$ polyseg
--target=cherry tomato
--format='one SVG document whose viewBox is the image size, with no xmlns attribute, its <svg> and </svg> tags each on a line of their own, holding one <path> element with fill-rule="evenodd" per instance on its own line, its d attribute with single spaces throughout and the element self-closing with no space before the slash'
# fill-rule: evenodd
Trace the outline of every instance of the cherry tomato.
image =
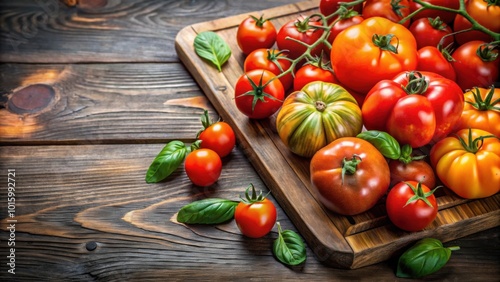
<svg viewBox="0 0 500 282">
<path fill-rule="evenodd" d="M 241 22 L 238 28 L 236 37 L 238 45 L 241 50 L 244 54 L 248 54 L 254 50 L 260 48 L 271 48 L 276 41 L 277 32 L 275 27 L 272 22 L 267 19 L 263 19 L 263 17 L 258 18 L 251 16 Z"/>
<path fill-rule="evenodd" d="M 293 83 L 294 87 L 293 86 L 294 91 L 299 91 L 307 84 L 314 81 L 321 81 L 325 82 L 338 83 L 338 82 L 332 71 L 329 66 L 324 64 L 319 60 L 317 61 L 308 63 L 301 67 L 295 74 L 295 78 Z"/>
<path fill-rule="evenodd" d="M 417 70 L 422 71 L 432 72 L 440 75 L 453 81 L 456 81 L 456 75 L 455 71 L 451 62 L 453 60 L 451 56 L 446 49 L 442 49 L 441 51 L 437 48 L 433 46 L 427 46 L 418 50 L 418 59 Z"/>
<path fill-rule="evenodd" d="M 412 20 L 416 20 L 422 18 L 434 18 L 439 17 L 446 23 L 452 23 L 454 19 L 456 14 L 452 12 L 447 11 L 443 11 L 435 9 L 428 9 L 421 11 L 412 17 Z M 425 2 L 435 5 L 452 9 L 458 9 L 460 4 L 458 0 L 422 0 Z M 409 0 L 410 9 L 411 14 L 423 6 L 417 3 L 412 0 Z"/>
<path fill-rule="evenodd" d="M 438 18 L 433 19 L 431 18 L 423 18 L 415 20 L 410 26 L 409 29 L 414 36 L 417 42 L 417 48 L 420 49 L 426 46 L 432 46 L 436 47 L 439 44 L 444 47 L 450 46 L 454 43 L 454 39 L 451 28 L 444 23 Z"/>
<path fill-rule="evenodd" d="M 244 72 L 257 69 L 264 69 L 272 72 L 277 76 L 283 72 L 289 69 L 291 65 L 291 61 L 286 58 L 284 51 L 280 51 L 275 49 L 269 49 L 261 48 L 253 51 L 245 58 L 244 65 Z M 293 76 L 291 72 L 279 78 L 285 90 L 290 88 L 293 83 Z"/>
<path fill-rule="evenodd" d="M 345 14 L 341 14 L 339 20 L 331 27 L 330 32 L 330 33 L 327 40 L 331 44 L 339 33 L 349 27 L 360 23 L 365 19 L 352 10 L 348 10 Z"/>
<path fill-rule="evenodd" d="M 390 20 L 396 23 L 410 14 L 409 4 L 408 0 L 367 0 L 364 5 L 362 14 L 363 18 L 367 19 L 371 17 L 382 17 Z M 402 23 L 407 28 L 410 24 L 410 19 Z"/>
<path fill-rule="evenodd" d="M 283 103 L 285 92 L 280 80 L 270 71 L 256 69 L 243 74 L 237 81 L 235 87 L 235 103 L 240 112 L 253 119 L 261 119 L 266 118 L 272 115 L 280 108 Z"/>
<path fill-rule="evenodd" d="M 486 88 L 490 87 L 493 83 L 499 79 L 500 57 L 498 51 L 494 50 L 496 47 L 485 42 L 476 40 L 474 41 L 470 41 L 458 47 L 452 54 L 454 60 L 452 64 L 455 70 L 457 76 L 456 81 L 461 88 L 465 91 L 474 87 L 481 87 Z"/>
<path fill-rule="evenodd" d="M 200 147 L 210 149 L 216 152 L 221 158 L 229 155 L 234 147 L 236 142 L 235 135 L 233 130 L 229 124 L 223 121 L 211 122 L 208 115 L 208 111 L 205 110 L 204 114 L 201 119 L 204 129 L 198 134 L 198 139 L 202 141 Z"/>
<path fill-rule="evenodd" d="M 184 162 L 185 170 L 188 177 L 192 183 L 198 186 L 204 187 L 209 186 L 215 183 L 219 178 L 221 174 L 222 166 L 222 162 L 219 156 L 215 151 L 208 149 L 196 149 L 188 154 Z"/>
<path fill-rule="evenodd" d="M 234 215 L 235 221 L 241 233 L 246 236 L 252 238 L 259 238 L 268 234 L 275 225 L 277 217 L 277 212 L 276 208 L 272 202 L 263 195 L 261 190 L 258 195 L 252 183 L 246 190 L 245 195 L 246 196 L 236 207 Z M 252 195 L 249 194 L 250 187 L 252 190 Z"/>
<path fill-rule="evenodd" d="M 421 230 L 428 226 L 433 222 L 437 215 L 438 210 L 438 206 L 433 192 L 427 186 L 415 181 L 406 181 L 397 183 L 389 192 L 386 201 L 386 208 L 388 217 L 394 225 L 404 230 L 412 232 Z"/>
<path fill-rule="evenodd" d="M 288 57 L 293 59 L 297 58 L 304 53 L 307 49 L 305 46 L 293 40 L 287 39 L 289 37 L 309 45 L 315 43 L 323 33 L 323 29 L 319 28 L 323 25 L 321 23 L 310 18 L 299 17 L 286 23 L 279 29 L 276 41 L 277 45 L 280 50 L 289 50 Z M 319 44 L 311 50 L 311 56 L 319 56 L 323 48 L 322 44 Z"/>
<path fill-rule="evenodd" d="M 436 178 L 433 170 L 430 164 L 423 160 L 413 160 L 408 163 L 403 162 L 398 160 L 391 160 L 389 163 L 389 167 L 391 174 L 391 187 L 395 185 L 400 182 L 405 181 L 411 180 L 419 182 L 430 188 L 434 188 L 436 185 Z"/>
</svg>

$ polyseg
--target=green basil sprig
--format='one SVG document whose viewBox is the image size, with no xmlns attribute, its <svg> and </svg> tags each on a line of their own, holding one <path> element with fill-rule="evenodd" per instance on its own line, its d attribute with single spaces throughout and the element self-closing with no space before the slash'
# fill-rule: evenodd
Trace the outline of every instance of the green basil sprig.
<svg viewBox="0 0 500 282">
<path fill-rule="evenodd" d="M 185 158 L 190 149 L 185 145 L 182 141 L 174 140 L 165 145 L 165 146 L 155 158 L 148 169 L 147 173 L 145 178 L 147 183 L 155 183 L 160 181 L 166 178 L 178 168 Z"/>
<path fill-rule="evenodd" d="M 280 225 L 278 221 L 277 225 L 278 229 L 278 238 L 274 241 L 273 246 L 273 252 L 277 259 L 284 264 L 292 266 L 298 265 L 302 263 L 306 260 L 306 252 L 305 245 L 302 239 L 298 234 L 291 230 L 284 230 L 283 232 Z"/>
<path fill-rule="evenodd" d="M 228 44 L 218 35 L 212 31 L 205 31 L 200 33 L 195 37 L 194 41 L 194 45 L 195 51 L 200 57 L 205 59 L 210 62 L 221 72 L 223 64 L 230 58 L 231 54 L 231 50 Z"/>
<path fill-rule="evenodd" d="M 233 218 L 235 209 L 239 202 L 226 199 L 216 198 L 207 198 L 199 201 L 195 201 L 182 207 L 177 214 L 177 221 L 182 223 L 191 224 L 216 224 L 225 222 Z"/>
<path fill-rule="evenodd" d="M 424 238 L 419 241 L 409 249 L 402 254 L 398 261 L 396 276 L 403 278 L 419 278 L 434 273 L 443 267 L 448 261 L 451 255 L 451 251 L 457 250 L 461 249 L 458 246 L 445 248 L 439 240 L 432 238 Z"/>
</svg>

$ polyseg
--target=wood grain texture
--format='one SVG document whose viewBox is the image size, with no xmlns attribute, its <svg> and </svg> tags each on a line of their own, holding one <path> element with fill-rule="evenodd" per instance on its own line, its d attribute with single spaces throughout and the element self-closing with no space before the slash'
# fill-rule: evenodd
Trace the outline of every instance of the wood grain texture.
<svg viewBox="0 0 500 282">
<path fill-rule="evenodd" d="M 483 230 L 498 226 L 500 213 L 500 193 L 487 199 L 465 201 L 455 196 L 445 196 L 439 201 L 446 203 L 439 212 L 436 220 L 421 232 L 408 233 L 399 231 L 386 219 L 384 202 L 361 215 L 345 217 L 329 212 L 320 202 L 310 182 L 309 160 L 296 156 L 289 151 L 276 133 L 271 118 L 262 120 L 250 120 L 237 109 L 233 101 L 234 85 L 243 72 L 242 66 L 244 57 L 233 38 L 242 19 L 248 15 L 244 14 L 185 27 L 177 36 L 176 45 L 180 58 L 197 81 L 219 114 L 234 127 L 239 140 L 258 172 L 292 220 L 311 246 L 320 248 L 324 263 L 335 267 L 358 268 L 387 259 L 397 250 L 403 248 L 415 240 L 431 236 L 445 242 Z M 192 42 L 198 33 L 207 30 L 213 30 L 228 43 L 232 51 L 233 55 L 219 72 L 195 55 Z M 316 3 L 312 1 L 306 1 L 298 5 L 289 5 L 264 12 L 272 15 L 272 22 L 278 27 L 302 14 L 309 15 L 318 11 Z"/>
<path fill-rule="evenodd" d="M 87 5 L 70 7 L 57 0 L 42 0 L 36 1 L 21 0 L 17 1 L 0 1 L 0 19 L 2 23 L 0 33 L 0 61 L 5 62 L 45 63 L 90 62 L 178 62 L 174 47 L 174 40 L 179 30 L 188 25 L 253 11 L 257 11 L 292 3 L 300 0 L 247 1 L 243 0 L 221 1 L 204 0 L 200 1 L 181 1 L 175 0 L 161 1 L 147 0 L 143 1 L 121 0 L 109 0 L 104 7 L 94 7 Z"/>
<path fill-rule="evenodd" d="M 210 226 L 178 224 L 174 219 L 178 209 L 189 202 L 207 197 L 219 197 L 237 199 L 249 182 L 266 191 L 266 186 L 260 179 L 243 153 L 236 149 L 224 160 L 224 169 L 219 181 L 206 189 L 192 186 L 181 167 L 168 180 L 155 184 L 146 184 L 143 178 L 150 162 L 161 148 L 161 144 L 116 145 L 42 146 L 0 146 L 0 171 L 16 169 L 16 281 L 47 281 L 51 280 L 106 281 L 161 280 L 178 281 L 223 278 L 227 279 L 273 281 L 286 279 L 295 280 L 362 280 L 375 274 L 379 281 L 396 280 L 393 273 L 394 259 L 356 270 L 345 270 L 325 267 L 309 244 L 307 248 L 308 259 L 305 264 L 296 268 L 288 268 L 277 262 L 271 252 L 272 241 L 277 237 L 276 230 L 262 239 L 248 239 L 241 236 L 234 222 Z M 445 245 L 460 245 L 463 249 L 453 254 L 451 260 L 439 274 L 431 275 L 429 279 L 461 280 L 470 277 L 492 282 L 500 273 L 493 258 L 498 255 L 498 228 L 451 242 Z M 285 229 L 297 230 L 278 204 L 279 221 Z M 0 209 L 1 239 L 7 236 L 6 209 Z M 6 263 L 0 264 L 0 280 L 11 278 L 6 271 Z M 0 253 L 4 254 L 9 251 L 3 239 L 0 245 Z M 89 243 L 95 243 L 96 247 L 93 251 L 86 250 Z M 0 183 L 7 183 L 6 174 L 1 173 Z M 486 272 L 470 266 L 472 262 L 480 265 Z M 271 200 L 277 204 L 271 194 Z"/>
<path fill-rule="evenodd" d="M 4 101 L 0 110 L 0 143 L 47 144 L 72 144 L 164 142 L 171 139 L 193 140 L 198 130 L 202 128 L 200 117 L 204 109 L 208 109 L 213 120 L 218 118 L 211 105 L 183 66 L 179 64 L 97 64 L 47 65 L 1 64 L 0 70 L 3 74 L 0 78 L 0 84 L 4 88 L 0 101 Z M 13 93 L 36 84 L 48 85 L 55 90 L 55 99 L 47 107 L 31 113 L 20 113 L 9 107 Z"/>
</svg>

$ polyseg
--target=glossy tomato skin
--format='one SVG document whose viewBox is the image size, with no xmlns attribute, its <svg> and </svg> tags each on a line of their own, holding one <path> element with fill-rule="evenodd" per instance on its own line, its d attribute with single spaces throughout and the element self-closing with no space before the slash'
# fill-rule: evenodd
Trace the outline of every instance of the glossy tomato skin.
<svg viewBox="0 0 500 282">
<path fill-rule="evenodd" d="M 219 121 L 211 125 L 200 133 L 198 139 L 202 141 L 199 148 L 206 148 L 210 149 L 214 151 L 222 158 L 230 154 L 234 147 L 236 143 L 235 133 L 229 124 L 223 121 Z"/>
<path fill-rule="evenodd" d="M 391 187 L 403 181 L 413 180 L 419 182 L 432 189 L 436 186 L 436 180 L 434 172 L 432 166 L 424 160 L 414 160 L 407 164 L 398 160 L 392 160 L 388 162 L 391 174 Z"/>
<path fill-rule="evenodd" d="M 500 57 L 499 55 L 494 61 L 484 61 L 477 53 L 478 48 L 479 48 L 487 42 L 476 40 L 465 43 L 457 48 L 452 54 L 454 60 L 452 63 L 457 76 L 456 80 L 459 86 L 465 91 L 474 87 L 481 87 L 486 88 L 490 86 L 499 79 Z"/>
<path fill-rule="evenodd" d="M 453 28 L 454 32 L 458 32 L 454 35 L 457 45 L 462 45 L 470 41 L 479 40 L 488 42 L 492 40 L 492 37 L 481 31 L 475 30 L 463 31 L 470 29 L 472 25 L 466 18 L 462 16 L 457 14 L 453 23 Z"/>
<path fill-rule="evenodd" d="M 384 79 L 390 79 L 402 71 L 415 69 L 417 65 L 417 51 L 415 38 L 408 29 L 387 19 L 380 17 L 373 17 L 364 20 L 362 23 L 352 26 L 346 29 L 338 35 L 333 42 L 330 57 L 333 70 L 339 81 L 347 87 L 357 92 L 366 94 L 375 84 Z M 397 44 L 397 54 L 391 51 L 385 50 L 374 44 L 373 39 L 374 35 L 386 35 L 391 33 L 395 36 L 390 40 L 390 44 L 395 48 Z"/>
<path fill-rule="evenodd" d="M 307 49 L 306 47 L 299 43 L 289 39 L 286 37 L 294 38 L 294 39 L 310 45 L 316 42 L 323 33 L 323 31 L 320 27 L 322 23 L 310 19 L 309 21 L 302 16 L 288 22 L 281 27 L 278 32 L 276 42 L 279 50 L 289 50 L 288 57 L 293 59 L 297 58 L 304 53 Z M 318 44 L 318 46 L 310 51 L 313 57 L 320 55 L 323 47 L 322 44 Z"/>
<path fill-rule="evenodd" d="M 430 153 L 431 164 L 435 170 L 438 177 L 445 186 L 453 191 L 459 196 L 463 198 L 470 199 L 484 198 L 494 195 L 500 191 L 500 140 L 494 137 L 484 138 L 480 147 L 475 152 L 468 149 L 459 141 L 459 137 L 465 140 L 465 144 L 472 144 L 469 140 L 469 133 L 473 140 L 482 136 L 491 136 L 493 133 L 478 129 L 463 129 L 441 140 L 432 147 Z"/>
<path fill-rule="evenodd" d="M 276 49 L 269 49 L 261 48 L 253 51 L 245 58 L 244 65 L 244 72 L 246 72 L 257 69 L 264 69 L 270 71 L 277 76 L 290 68 L 291 62 L 286 59 L 286 54 Z M 279 78 L 285 90 L 290 88 L 293 83 L 293 76 L 291 72 Z"/>
<path fill-rule="evenodd" d="M 500 12 L 500 4 L 491 1 L 479 0 L 467 0 L 465 6 L 466 10 L 470 16 L 483 26 L 493 32 L 500 33 Z M 479 31 L 469 31 L 457 34 L 456 39 L 460 45 L 473 40 L 480 40 L 489 42 L 493 39 L 488 35 Z M 457 14 L 454 24 L 454 30 L 455 32 L 467 29 L 471 27 L 470 21 Z"/>
<path fill-rule="evenodd" d="M 408 0 L 397 0 L 397 5 L 393 5 L 395 1 L 393 0 L 367 0 L 364 5 L 362 12 L 363 18 L 367 19 L 371 17 L 383 17 L 395 23 L 397 23 L 402 19 L 409 15 L 410 13 L 409 3 Z M 410 19 L 402 23 L 407 28 L 410 24 Z"/>
<path fill-rule="evenodd" d="M 240 112 L 252 119 L 261 119 L 269 117 L 275 113 L 282 106 L 285 95 L 285 90 L 279 79 L 270 71 L 256 69 L 243 74 L 236 83 L 235 88 L 235 103 Z M 256 98 L 254 95 L 262 97 L 263 101 L 259 99 L 253 108 L 253 102 Z M 259 87 L 259 85 L 261 86 L 267 85 L 256 90 L 250 82 L 250 80 Z M 266 94 L 273 97 L 261 96 Z M 252 96 L 248 94 L 252 92 Z M 270 80 L 270 83 L 266 85 Z"/>
<path fill-rule="evenodd" d="M 456 14 L 452 12 L 436 10 L 437 9 L 427 9 L 420 12 L 413 16 L 412 20 L 416 20 L 422 18 L 435 18 L 439 16 L 444 22 L 449 24 L 453 22 Z M 424 2 L 431 4 L 440 6 L 452 9 L 458 9 L 460 4 L 458 0 L 424 0 Z M 412 0 L 409 0 L 410 10 L 411 14 L 423 6 L 417 3 Z"/>
<path fill-rule="evenodd" d="M 275 27 L 271 21 L 262 19 L 258 19 L 253 17 L 248 17 L 240 23 L 238 28 L 236 37 L 238 45 L 241 51 L 245 54 L 249 54 L 254 50 L 260 48 L 271 48 L 274 44 L 276 42 L 277 32 Z M 265 22 L 262 23 L 258 22 L 261 20 Z"/>
<path fill-rule="evenodd" d="M 209 186 L 215 183 L 219 178 L 221 174 L 222 168 L 222 162 L 219 156 L 215 151 L 208 149 L 198 149 L 193 151 L 187 155 L 184 162 L 185 170 L 186 174 L 193 184 L 203 187 Z"/>
<path fill-rule="evenodd" d="M 347 28 L 354 25 L 361 23 L 364 19 L 363 17 L 358 15 L 354 15 L 344 19 L 344 18 L 339 19 L 338 22 L 335 23 L 330 30 L 330 34 L 328 35 L 328 39 L 327 39 L 330 44 L 332 43 L 338 34 Z"/>
<path fill-rule="evenodd" d="M 293 91 L 299 91 L 307 84 L 314 81 L 318 81 L 334 83 L 338 82 L 332 71 L 321 67 L 310 64 L 306 64 L 299 69 L 295 74 L 295 78 L 293 82 Z"/>
<path fill-rule="evenodd" d="M 455 131 L 462 129 L 474 128 L 484 130 L 493 134 L 500 138 L 500 89 L 498 88 L 492 87 L 488 89 L 484 88 L 474 88 L 463 94 L 466 102 L 461 116 L 455 127 Z"/>
<path fill-rule="evenodd" d="M 409 29 L 414 36 L 416 40 L 418 49 L 427 46 L 431 46 L 436 47 L 441 41 L 441 46 L 446 47 L 451 45 L 454 43 L 454 39 L 453 35 L 450 35 L 452 32 L 451 28 L 444 23 L 439 20 L 428 18 L 423 18 L 415 20 L 410 26 Z"/>
<path fill-rule="evenodd" d="M 372 145 L 368 142 L 359 138 L 353 137 L 344 137 L 336 140 L 321 149 L 312 157 L 310 165 L 311 182 L 313 187 L 316 192 L 321 203 L 330 210 L 336 213 L 344 215 L 355 215 L 366 211 L 374 207 L 379 200 L 384 196 L 388 189 L 390 182 L 390 174 L 388 165 L 382 154 Z M 354 174 L 345 174 L 343 181 L 342 179 L 342 168 L 344 158 L 350 160 L 354 158 L 361 160 L 357 165 Z"/>
<path fill-rule="evenodd" d="M 416 194 L 409 185 L 411 185 L 416 188 L 418 186 L 418 182 L 414 181 L 406 181 L 397 183 L 389 192 L 386 201 L 386 208 L 388 216 L 392 223 L 401 229 L 412 232 L 420 231 L 431 224 L 437 216 L 438 207 L 434 194 L 426 197 L 431 205 L 431 207 L 421 199 L 412 202 L 407 205 L 406 202 Z M 429 186 L 421 185 L 422 191 L 424 193 L 430 192 Z"/>
<path fill-rule="evenodd" d="M 237 225 L 241 233 L 246 236 L 252 238 L 259 238 L 268 234 L 272 229 L 276 222 L 277 216 L 277 211 L 273 203 L 268 199 L 266 198 L 260 202 L 250 203 L 241 202 L 236 206 L 234 217 Z"/>
<path fill-rule="evenodd" d="M 438 74 L 453 81 L 456 81 L 456 73 L 450 60 L 447 59 L 439 49 L 433 46 L 426 46 L 418 50 L 418 59 L 417 70 L 422 71 L 433 72 Z"/>
</svg>

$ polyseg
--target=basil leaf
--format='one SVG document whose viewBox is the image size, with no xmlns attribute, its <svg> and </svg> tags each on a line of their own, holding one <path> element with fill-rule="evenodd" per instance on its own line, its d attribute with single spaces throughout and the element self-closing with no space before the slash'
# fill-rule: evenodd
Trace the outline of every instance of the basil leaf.
<svg viewBox="0 0 500 282">
<path fill-rule="evenodd" d="M 222 223 L 229 220 L 233 218 L 235 209 L 239 202 L 225 199 L 215 198 L 209 198 L 197 201 L 196 201 L 182 207 L 179 211 L 177 215 L 177 221 L 182 223 L 193 224 L 215 224 Z"/>
<path fill-rule="evenodd" d="M 401 153 L 401 149 L 399 144 L 397 140 L 389 134 L 385 132 L 381 131 L 373 130 L 365 131 L 357 135 L 357 137 L 369 142 L 374 146 L 381 152 L 384 157 L 395 160 L 399 159 Z"/>
<path fill-rule="evenodd" d="M 148 169 L 146 176 L 146 183 L 155 183 L 161 181 L 167 177 L 178 168 L 185 158 L 186 154 L 188 153 L 188 149 L 182 141 L 175 140 L 168 143 L 160 152 L 155 158 Z"/>
<path fill-rule="evenodd" d="M 231 54 L 231 50 L 228 44 L 218 35 L 214 32 L 210 31 L 205 31 L 200 33 L 195 37 L 194 41 L 194 45 L 195 51 L 200 57 L 205 59 L 213 64 L 221 72 L 222 65 L 230 58 Z"/>
<path fill-rule="evenodd" d="M 277 259 L 284 264 L 292 266 L 298 265 L 304 262 L 307 256 L 306 253 L 305 245 L 302 239 L 298 234 L 291 230 L 286 230 L 282 231 L 279 223 L 277 223 L 278 229 L 278 238 L 274 241 L 273 246 L 273 252 Z"/>
<path fill-rule="evenodd" d="M 439 240 L 432 238 L 426 238 L 419 241 L 409 249 L 402 254 L 398 261 L 396 276 L 403 278 L 419 278 L 434 273 L 443 267 L 449 260 L 452 250 L 458 250 L 460 247 L 453 247 L 445 248 Z"/>
</svg>

